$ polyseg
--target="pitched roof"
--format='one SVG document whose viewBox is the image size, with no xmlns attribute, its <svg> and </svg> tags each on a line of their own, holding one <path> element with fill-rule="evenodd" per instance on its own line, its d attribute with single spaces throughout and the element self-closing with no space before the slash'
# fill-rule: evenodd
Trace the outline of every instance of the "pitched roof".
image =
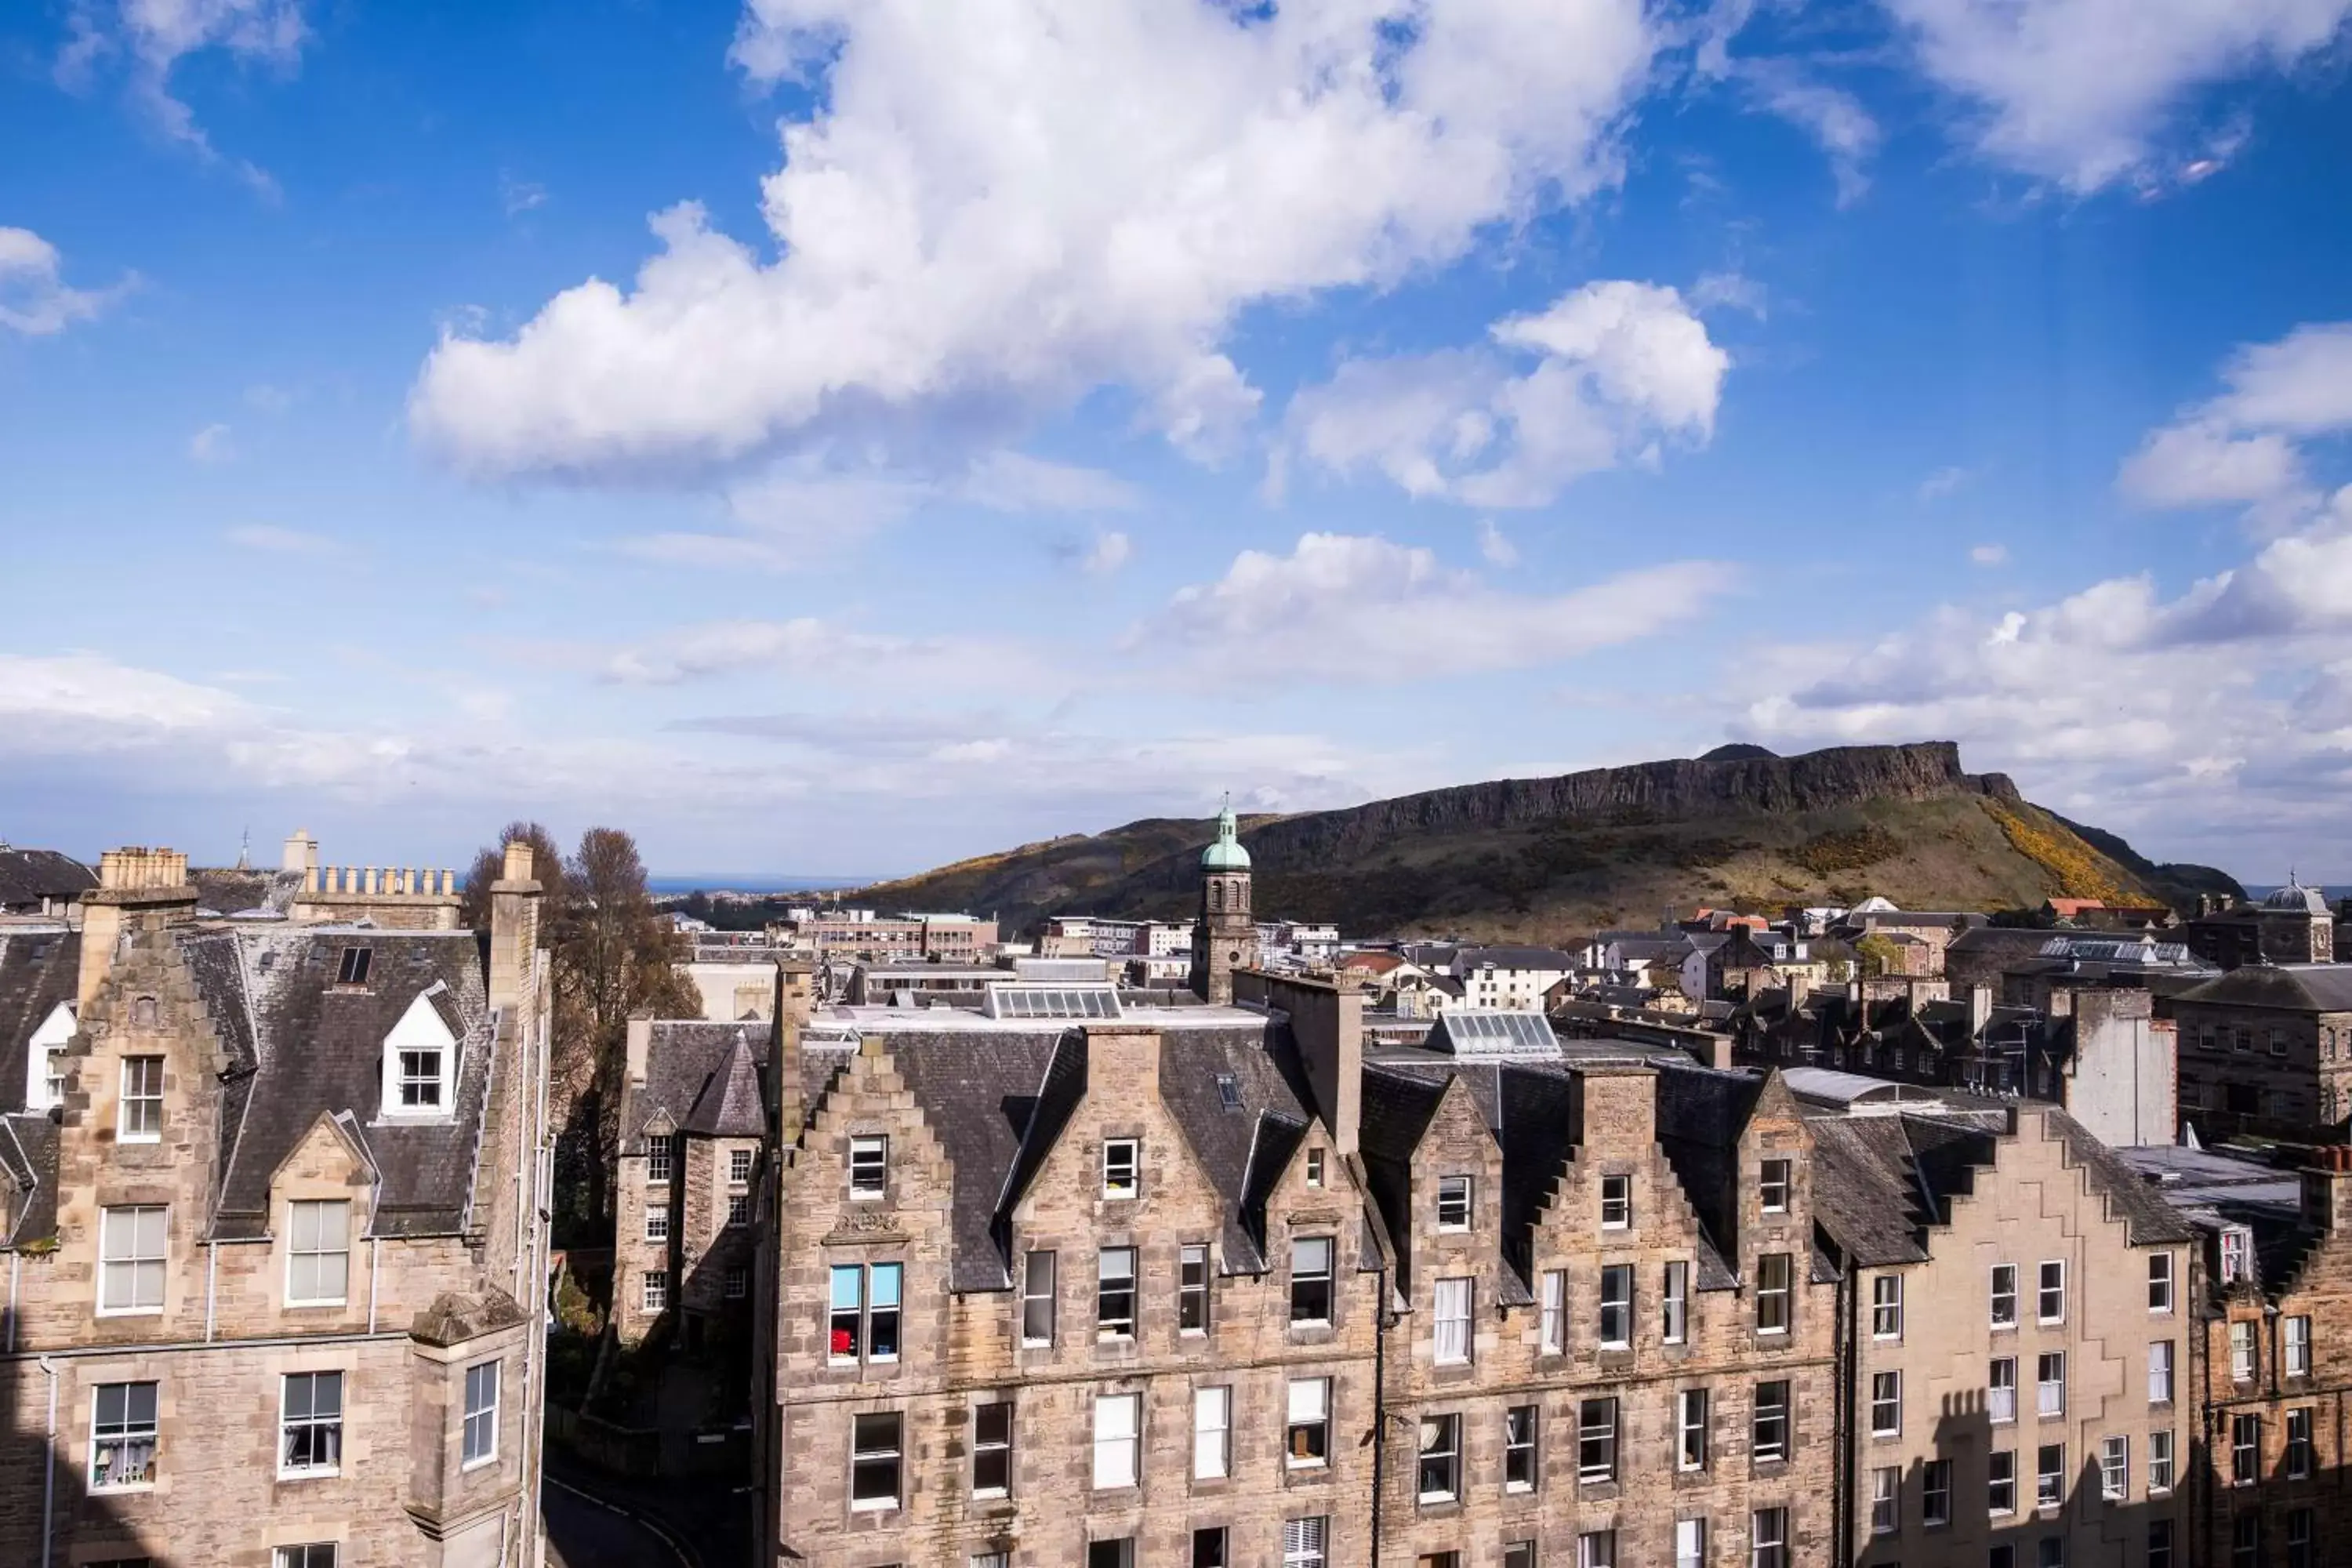
<svg viewBox="0 0 2352 1568">
<path fill-rule="evenodd" d="M 740 1036 L 730 1045 L 722 1066 L 711 1074 L 681 1124 L 682 1131 L 704 1136 L 755 1139 L 765 1134 L 766 1125 L 758 1067 L 748 1042 Z"/>
<path fill-rule="evenodd" d="M 14 1246 L 55 1234 L 58 1123 L 47 1114 L 19 1111 L 0 1116 L 0 1177 L 16 1188 L 20 1198 L 5 1207 L 15 1213 L 15 1223 L 0 1235 L 0 1246 Z"/>
<path fill-rule="evenodd" d="M 2177 994 L 2175 1002 L 2259 1007 L 2302 1012 L 2352 1011 L 2352 963 L 2325 964 L 2248 964 Z"/>
<path fill-rule="evenodd" d="M 727 1136 L 758 1136 L 765 1130 L 756 1068 L 765 1049 L 768 1027 L 765 1024 L 658 1019 L 651 1025 L 643 1086 L 631 1085 L 619 1133 L 628 1152 L 639 1152 L 646 1128 L 659 1118 L 674 1129 Z M 697 1115 L 743 1117 L 748 1107 L 751 1131 L 744 1133 L 722 1133 L 689 1124 Z M 750 1073 L 747 1102 L 742 1089 L 729 1083 L 738 1050 L 743 1052 Z"/>
<path fill-rule="evenodd" d="M 58 851 L 18 848 L 0 844 L 0 910 L 31 909 L 37 910 L 47 900 L 69 900 L 97 886 L 98 879 L 88 867 Z"/>
<path fill-rule="evenodd" d="M 60 928 L 0 927 L 0 1112 L 25 1109 L 29 1041 L 59 1005 L 71 1004 L 77 996 L 81 935 Z"/>
</svg>

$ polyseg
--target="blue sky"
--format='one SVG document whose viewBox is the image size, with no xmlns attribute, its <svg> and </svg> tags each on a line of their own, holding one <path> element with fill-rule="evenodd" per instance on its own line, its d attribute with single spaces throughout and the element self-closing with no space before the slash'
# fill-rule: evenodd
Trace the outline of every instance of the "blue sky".
<svg viewBox="0 0 2352 1568">
<path fill-rule="evenodd" d="M 1932 737 L 2157 856 L 2352 880 L 2352 834 L 2336 805 L 2352 763 L 2352 319 L 2341 174 L 2347 0 L 1452 1 L 868 0 L 401 6 L 339 0 L 98 0 L 9 8 L 1 24 L 0 837 L 78 849 L 156 840 L 214 860 L 307 825 L 338 860 L 453 861 L 512 816 L 632 827 L 657 869 L 877 873 L 1152 814 L 1316 807 L 1454 782 L 1686 754 L 1737 738 L 1779 748 Z"/>
</svg>

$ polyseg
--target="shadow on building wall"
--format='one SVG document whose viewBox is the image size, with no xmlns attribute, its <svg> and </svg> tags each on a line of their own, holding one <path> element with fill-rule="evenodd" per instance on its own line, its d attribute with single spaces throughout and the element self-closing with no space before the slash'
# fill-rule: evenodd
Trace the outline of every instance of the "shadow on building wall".
<svg viewBox="0 0 2352 1568">
<path fill-rule="evenodd" d="M 0 1357 L 0 1560 L 13 1568 L 59 1568 L 84 1563 L 152 1564 L 155 1568 L 202 1568 L 194 1559 L 174 1556 L 167 1542 L 142 1533 L 136 1520 L 138 1493 L 110 1493 L 92 1489 L 93 1412 L 89 1393 L 78 1393 L 70 1366 L 64 1359 L 51 1360 L 55 1382 L 36 1355 L 19 1352 Z M 149 1440 L 122 1438 L 102 1449 L 111 1477 L 125 1480 L 151 1475 L 169 1458 Z M 0 1345 L 16 1342 L 9 1314 L 0 1309 Z"/>
</svg>

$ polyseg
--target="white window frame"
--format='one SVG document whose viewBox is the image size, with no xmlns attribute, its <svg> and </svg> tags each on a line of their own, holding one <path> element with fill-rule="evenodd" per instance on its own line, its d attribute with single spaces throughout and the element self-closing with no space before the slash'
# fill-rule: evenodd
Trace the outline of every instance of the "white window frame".
<svg viewBox="0 0 2352 1568">
<path fill-rule="evenodd" d="M 1140 1139 L 1131 1138 L 1106 1138 L 1102 1147 L 1102 1197 L 1107 1200 L 1129 1201 L 1139 1197 L 1141 1182 Z"/>
<path fill-rule="evenodd" d="M 2067 1298 L 2067 1267 L 2065 1259 L 2045 1259 L 2039 1263 L 2037 1270 L 2037 1324 L 2045 1326 L 2063 1323 L 2066 1320 Z M 2049 1305 L 2054 1294 L 2057 1310 L 2053 1313 Z M 2055 1284 L 2052 1283 L 2054 1269 Z"/>
<path fill-rule="evenodd" d="M 1896 1466 L 1873 1467 L 1870 1530 L 1873 1535 L 1895 1533 L 1900 1527 L 1900 1498 L 1902 1468 Z"/>
<path fill-rule="evenodd" d="M 901 1506 L 906 1489 L 906 1417 L 903 1410 L 857 1412 L 851 1416 L 850 1448 L 850 1509 L 856 1512 L 892 1511 Z M 896 1483 L 888 1494 L 860 1499 L 856 1494 L 856 1479 L 859 1465 L 885 1461 L 891 1465 Z M 861 1447 L 858 1427 L 861 1421 L 889 1419 L 892 1436 L 888 1445 Z"/>
<path fill-rule="evenodd" d="M 152 1489 L 160 1466 L 160 1382 L 151 1379 L 94 1384 L 91 1393 L 89 1461 L 86 1468 L 90 1493 L 100 1495 Z M 144 1440 L 148 1447 L 147 1479 L 113 1483 L 102 1482 L 100 1460 L 101 1444 L 128 1445 Z M 100 1404 L 108 1389 L 122 1390 L 123 1419 L 102 1433 L 100 1420 Z M 143 1387 L 149 1391 L 148 1398 L 155 1413 L 143 1426 L 133 1421 L 131 1412 L 131 1391 Z M 113 1474 L 120 1465 L 109 1465 L 103 1473 Z"/>
<path fill-rule="evenodd" d="M 2037 1353 L 2037 1417 L 2053 1418 L 2063 1416 L 2067 1410 L 2066 1352 L 2063 1351 L 2046 1351 Z"/>
<path fill-rule="evenodd" d="M 1759 1168 L 1759 1210 L 1767 1215 L 1787 1213 L 1793 1183 L 1791 1161 L 1785 1159 L 1769 1159 L 1761 1162 Z"/>
<path fill-rule="evenodd" d="M 1631 1264 L 1604 1265 L 1599 1272 L 1599 1291 L 1596 1333 L 1599 1345 L 1603 1350 L 1631 1349 L 1633 1330 L 1634 1293 L 1634 1268 Z"/>
<path fill-rule="evenodd" d="M 668 1310 L 669 1276 L 667 1269 L 641 1270 L 640 1279 L 640 1309 L 642 1312 L 657 1314 Z"/>
<path fill-rule="evenodd" d="M 1324 1185 L 1326 1152 L 1319 1146 L 1307 1151 L 1304 1178 L 1307 1186 L 1320 1189 Z"/>
<path fill-rule="evenodd" d="M 2037 1446 L 2036 1492 L 2036 1510 L 2063 1509 L 2067 1471 L 2064 1442 L 2041 1444 Z M 2049 1455 L 2054 1450 L 2058 1459 L 2054 1466 L 2047 1462 Z"/>
<path fill-rule="evenodd" d="M 499 1452 L 499 1417 L 502 1363 L 496 1358 L 467 1365 L 464 1372 L 463 1411 L 461 1421 L 461 1469 L 473 1470 L 498 1462 Z M 488 1394 L 486 1404 L 479 1398 L 485 1384 Z"/>
<path fill-rule="evenodd" d="M 1463 1233 L 1472 1229 L 1475 1215 L 1475 1188 L 1473 1178 L 1466 1174 L 1450 1174 L 1438 1177 L 1435 1210 L 1435 1229 L 1441 1233 Z"/>
<path fill-rule="evenodd" d="M 420 993 L 384 1039 L 379 1118 L 387 1121 L 445 1121 L 453 1116 L 459 1042 L 435 1007 L 429 995 Z M 435 1068 L 429 1075 L 411 1070 L 408 1058 L 432 1054 Z M 411 1101 L 406 1098 L 407 1085 L 432 1085 L 432 1099 Z"/>
<path fill-rule="evenodd" d="M 1608 1484 L 1615 1481 L 1619 1474 L 1622 1429 L 1622 1410 L 1619 1399 L 1606 1394 L 1580 1399 L 1577 1408 L 1578 1480 L 1580 1485 Z M 1598 1463 L 1587 1458 L 1589 1451 L 1600 1454 Z M 1603 1418 L 1597 1423 L 1590 1418 L 1596 1412 Z M 1588 1446 L 1600 1445 L 1596 1451 Z"/>
<path fill-rule="evenodd" d="M 1284 1521 L 1284 1545 L 1283 1568 L 1327 1568 L 1328 1516 L 1310 1516 Z"/>
<path fill-rule="evenodd" d="M 1139 1485 L 1142 1426 L 1141 1394 L 1123 1393 L 1095 1396 L 1093 1428 L 1092 1490 L 1130 1489 Z"/>
<path fill-rule="evenodd" d="M 1129 1246 L 1098 1248 L 1097 1253 L 1097 1287 L 1096 1294 L 1096 1325 L 1097 1341 L 1114 1342 L 1130 1341 L 1136 1337 L 1139 1320 L 1139 1285 L 1140 1256 L 1139 1247 Z M 1128 1305 L 1125 1320 L 1105 1312 L 1104 1302 L 1107 1295 L 1116 1294 L 1118 1284 L 1123 1279 Z"/>
<path fill-rule="evenodd" d="M 1418 1501 L 1424 1504 L 1454 1501 L 1461 1496 L 1463 1488 L 1462 1423 L 1459 1412 L 1424 1414 L 1421 1418 L 1415 1455 L 1415 1493 Z M 1444 1489 L 1428 1489 L 1422 1485 L 1422 1471 L 1424 1462 L 1433 1458 L 1446 1461 L 1448 1484 Z M 1438 1433 L 1444 1447 L 1433 1446 L 1432 1429 Z"/>
<path fill-rule="evenodd" d="M 2252 1251 L 2251 1229 L 2243 1226 L 2231 1226 L 2223 1227 L 2220 1235 L 2221 1276 L 2223 1285 L 2233 1284 L 2250 1278 Z"/>
<path fill-rule="evenodd" d="M 2174 1403 L 2176 1393 L 2176 1356 L 2174 1341 L 2150 1342 L 2148 1348 L 2147 1399 L 2151 1405 L 2168 1405 Z"/>
<path fill-rule="evenodd" d="M 2312 1318 L 2306 1315 L 2291 1315 L 2281 1320 L 2281 1339 L 2283 1375 L 2291 1378 L 2308 1378 L 2312 1371 Z"/>
<path fill-rule="evenodd" d="M 1600 1201 L 1601 1226 L 1603 1231 L 1630 1229 L 1633 1225 L 1633 1202 L 1632 1175 L 1628 1174 L 1605 1174 L 1601 1177 Z"/>
<path fill-rule="evenodd" d="M 1756 1332 L 1761 1336 L 1787 1336 L 1791 1331 L 1793 1316 L 1794 1265 L 1792 1253 L 1760 1254 L 1757 1260 L 1756 1314 Z M 1768 1323 L 1766 1304 L 1769 1299 L 1779 1302 L 1778 1323 Z M 1777 1285 L 1767 1283 L 1774 1264 L 1780 1279 Z"/>
<path fill-rule="evenodd" d="M 2019 1360 L 2014 1356 L 1992 1357 L 1988 1364 L 1987 1407 L 1989 1422 L 1995 1425 L 2012 1424 L 2018 1419 Z M 2005 1384 L 2000 1380 L 2005 1370 L 2007 1380 Z"/>
<path fill-rule="evenodd" d="M 2314 1406 L 2299 1405 L 2287 1408 L 2283 1412 L 2284 1456 L 2284 1474 L 2291 1479 L 2306 1479 L 2312 1475 L 2315 1460 Z"/>
<path fill-rule="evenodd" d="M 2250 1321 L 2239 1320 L 2229 1322 L 2227 1330 L 2231 1379 L 2233 1383 L 2251 1383 L 2254 1379 L 2257 1364 L 2254 1331 L 2255 1325 Z"/>
<path fill-rule="evenodd" d="M 649 1184 L 667 1184 L 674 1177 L 677 1154 L 677 1137 L 673 1134 L 649 1134 L 646 1138 L 646 1178 Z"/>
<path fill-rule="evenodd" d="M 1902 1427 L 1902 1373 L 1900 1369 L 1874 1372 L 1871 1375 L 1870 1412 L 1871 1432 L 1874 1436 L 1899 1436 Z"/>
<path fill-rule="evenodd" d="M 1538 1335 L 1539 1353 L 1553 1355 L 1564 1353 L 1566 1350 L 1566 1311 L 1567 1271 L 1559 1269 L 1546 1270 L 1541 1277 Z"/>
<path fill-rule="evenodd" d="M 1873 1278 L 1872 1330 L 1873 1339 L 1880 1341 L 1899 1341 L 1903 1335 L 1904 1317 L 1904 1280 L 1901 1275 L 1882 1273 Z"/>
<path fill-rule="evenodd" d="M 894 1364 L 900 1359 L 904 1330 L 906 1267 L 903 1260 L 884 1260 L 865 1264 L 834 1264 L 827 1268 L 826 1338 L 829 1365 Z M 843 1354 L 832 1350 L 835 1319 L 855 1313 L 855 1346 L 852 1353 Z M 892 1349 L 883 1352 L 876 1350 L 877 1322 L 886 1323 Z M 854 1300 L 843 1302 L 840 1286 L 845 1279 L 854 1285 Z M 887 1300 L 880 1285 L 888 1283 Z"/>
<path fill-rule="evenodd" d="M 169 1206 L 159 1205 L 123 1205 L 100 1209 L 100 1286 L 96 1313 L 100 1317 L 160 1315 L 164 1310 L 169 1268 Z M 128 1279 L 127 1300 L 117 1282 Z M 144 1237 L 151 1225 L 156 1236 Z M 142 1250 L 152 1243 L 156 1250 Z"/>
<path fill-rule="evenodd" d="M 338 1568 L 340 1549 L 336 1542 L 313 1542 L 298 1544 L 279 1545 L 273 1549 L 272 1563 L 275 1568 Z"/>
<path fill-rule="evenodd" d="M 1179 1261 L 1179 1302 L 1178 1323 L 1180 1337 L 1199 1337 L 1209 1332 L 1212 1263 L 1208 1244 L 1181 1244 Z M 1197 1322 L 1187 1323 L 1187 1318 L 1197 1319 Z"/>
<path fill-rule="evenodd" d="M 2001 1263 L 1991 1266 L 1988 1300 L 1989 1324 L 1995 1331 L 2015 1330 L 2021 1321 L 2018 1266 L 2012 1263 Z"/>
<path fill-rule="evenodd" d="M 1688 1289 L 1690 1266 L 1686 1260 L 1667 1261 L 1663 1268 L 1662 1313 L 1662 1342 L 1666 1344 L 1679 1344 L 1685 1342 L 1687 1333 Z"/>
<path fill-rule="evenodd" d="M 1924 1526 L 1934 1527 L 1948 1525 L 1951 1521 L 1953 1462 L 1947 1458 L 1922 1462 L 1921 1522 Z"/>
<path fill-rule="evenodd" d="M 1010 1496 L 1013 1462 L 1015 1407 L 1012 1399 L 983 1399 L 971 1405 L 971 1496 L 982 1500 Z M 1003 1485 L 982 1485 L 979 1479 L 982 1455 L 1001 1456 L 1003 1468 Z M 1001 1438 L 983 1436 L 982 1412 L 1003 1412 L 1004 1431 Z"/>
<path fill-rule="evenodd" d="M 853 1201 L 878 1201 L 887 1196 L 889 1138 L 884 1134 L 853 1134 L 850 1139 L 846 1174 L 849 1198 Z"/>
<path fill-rule="evenodd" d="M 1050 1348 L 1055 1342 L 1058 1316 L 1056 1253 L 1050 1250 L 1030 1250 L 1024 1254 L 1020 1342 L 1024 1348 Z M 1042 1338 L 1032 1333 L 1034 1317 L 1042 1310 L 1045 1331 Z M 1042 1289 L 1039 1278 L 1042 1265 Z"/>
<path fill-rule="evenodd" d="M 1193 1443 L 1192 1474 L 1195 1479 L 1222 1479 L 1230 1476 L 1233 1389 L 1228 1385 L 1195 1387 L 1193 1402 Z"/>
<path fill-rule="evenodd" d="M 727 1266 L 723 1277 L 723 1297 L 727 1300 L 744 1300 L 749 1295 L 749 1268 L 746 1265 L 735 1264 Z"/>
<path fill-rule="evenodd" d="M 1707 1521 L 1702 1518 L 1685 1518 L 1675 1521 L 1675 1568 L 1706 1568 Z"/>
<path fill-rule="evenodd" d="M 284 1303 L 289 1308 L 339 1307 L 348 1303 L 351 1247 L 350 1220 L 352 1205 L 347 1200 L 296 1200 L 288 1203 L 288 1241 Z M 336 1288 L 333 1293 L 303 1294 L 297 1287 L 303 1259 L 311 1259 L 314 1288 L 325 1268 L 319 1260 L 339 1257 L 341 1265 L 335 1271 Z M 324 1221 L 332 1215 L 341 1245 L 325 1247 Z"/>
<path fill-rule="evenodd" d="M 116 1132 L 121 1143 L 160 1143 L 163 1119 L 164 1057 L 154 1054 L 138 1054 L 120 1058 Z M 152 1072 L 152 1084 L 146 1080 Z"/>
<path fill-rule="evenodd" d="M 1704 1387 L 1677 1390 L 1675 1401 L 1676 1440 L 1675 1448 L 1675 1468 L 1682 1472 L 1704 1471 L 1709 1463 L 1709 1391 Z"/>
<path fill-rule="evenodd" d="M 2013 1448 L 1992 1449 L 1988 1455 L 1987 1489 L 1987 1510 L 1991 1517 L 2005 1517 L 2016 1514 L 2018 1500 L 2017 1450 Z"/>
<path fill-rule="evenodd" d="M 1616 1532 L 1614 1528 L 1580 1531 L 1576 1538 L 1577 1551 L 1576 1568 L 1617 1568 Z"/>
<path fill-rule="evenodd" d="M 1433 1361 L 1436 1365 L 1468 1365 L 1473 1356 L 1474 1280 L 1469 1277 L 1441 1278 L 1433 1282 Z"/>
<path fill-rule="evenodd" d="M 1329 1326 L 1336 1308 L 1337 1248 L 1335 1237 L 1294 1237 L 1291 1245 L 1290 1292 L 1288 1301 L 1288 1325 L 1293 1328 Z M 1302 1317 L 1298 1315 L 1298 1287 L 1303 1283 L 1319 1282 L 1323 1288 L 1326 1307 L 1321 1317 Z M 1311 1271 L 1301 1267 L 1307 1248 L 1320 1248 L 1320 1267 Z"/>
<path fill-rule="evenodd" d="M 344 1419 L 343 1374 L 341 1369 L 329 1368 L 280 1374 L 281 1390 L 277 1475 L 281 1480 L 309 1479 L 340 1475 Z M 331 1462 L 297 1465 L 290 1458 L 298 1429 L 307 1433 L 332 1431 L 331 1447 L 336 1458 Z M 320 1378 L 334 1378 L 335 1411 L 331 1418 L 320 1415 L 314 1404 Z M 307 1379 L 314 1402 L 311 1411 L 298 1418 L 291 1411 L 291 1395 L 297 1377 Z"/>
<path fill-rule="evenodd" d="M 2102 1436 L 2099 1456 L 2101 1496 L 2104 1501 L 2121 1502 L 2128 1500 L 2130 1468 L 2128 1435 L 2116 1434 Z"/>
<path fill-rule="evenodd" d="M 648 1243 L 667 1243 L 670 1237 L 670 1213 L 667 1205 L 648 1205 L 644 1215 L 643 1239 Z"/>
<path fill-rule="evenodd" d="M 1788 1379 L 1769 1379 L 1755 1384 L 1750 1419 L 1750 1446 L 1752 1458 L 1760 1462 L 1785 1462 L 1793 1449 L 1793 1384 Z M 1777 1441 L 1769 1446 L 1762 1441 L 1759 1434 L 1767 1409 L 1775 1410 L 1779 1434 Z M 1778 1402 L 1768 1406 L 1763 1397 L 1766 1388 L 1779 1389 Z"/>
<path fill-rule="evenodd" d="M 1285 1469 L 1317 1469 L 1328 1468 L 1330 1452 L 1332 1383 L 1329 1378 L 1297 1378 L 1288 1380 L 1286 1389 L 1284 1451 Z M 1319 1435 L 1319 1452 L 1302 1453 L 1296 1436 L 1304 1429 Z"/>
<path fill-rule="evenodd" d="M 1504 1433 L 1504 1490 L 1507 1493 L 1528 1493 L 1536 1491 L 1539 1474 L 1540 1408 L 1535 1404 L 1509 1405 L 1505 1412 Z M 1515 1479 L 1512 1474 L 1514 1458 L 1525 1455 L 1525 1479 Z M 1519 1430 L 1524 1416 L 1524 1431 Z"/>
<path fill-rule="evenodd" d="M 2174 1255 L 2168 1251 L 2158 1251 L 2148 1255 L 2148 1310 L 2151 1314 L 2168 1314 L 2173 1311 L 2176 1295 L 2174 1273 Z"/>
<path fill-rule="evenodd" d="M 1788 1510 L 1783 1507 L 1772 1507 L 1751 1510 L 1751 1532 L 1750 1568 L 1789 1568 Z"/>
</svg>

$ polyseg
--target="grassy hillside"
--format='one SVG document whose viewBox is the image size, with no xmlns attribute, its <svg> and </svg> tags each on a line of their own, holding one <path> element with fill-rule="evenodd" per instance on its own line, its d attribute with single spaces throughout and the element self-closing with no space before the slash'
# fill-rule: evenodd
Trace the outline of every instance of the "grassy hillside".
<svg viewBox="0 0 2352 1568">
<path fill-rule="evenodd" d="M 1859 748 L 1767 763 L 1747 755 L 1465 788 L 1305 816 L 1245 818 L 1243 837 L 1256 860 L 1256 907 L 1263 916 L 1337 921 L 1349 934 L 1459 934 L 1485 940 L 1559 940 L 1601 926 L 1653 923 L 1666 910 L 1706 903 L 1765 910 L 1883 895 L 1904 908 L 1979 910 L 2032 907 L 2049 896 L 2160 900 L 2137 854 L 2107 834 L 2096 844 L 2059 817 L 2019 798 L 2005 779 L 1960 774 L 1956 749 Z M 1198 849 L 1213 836 L 1212 822 L 1161 818 L 1022 847 L 868 889 L 860 897 L 893 907 L 992 910 L 1013 931 L 1055 912 L 1181 918 L 1196 906 Z"/>
</svg>

